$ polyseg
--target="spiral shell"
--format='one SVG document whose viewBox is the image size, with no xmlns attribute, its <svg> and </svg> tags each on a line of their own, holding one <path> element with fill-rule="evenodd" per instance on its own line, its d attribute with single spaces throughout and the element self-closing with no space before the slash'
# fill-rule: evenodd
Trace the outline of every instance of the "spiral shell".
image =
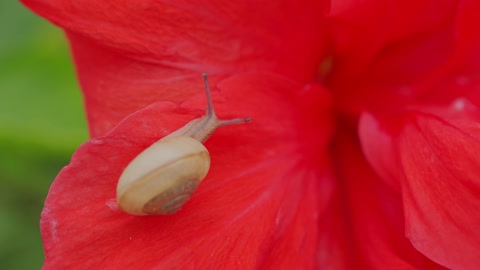
<svg viewBox="0 0 480 270">
<path fill-rule="evenodd" d="M 117 201 L 121 209 L 130 214 L 137 215 L 147 215 L 170 214 L 177 212 L 196 190 L 201 181 L 205 178 L 210 166 L 210 159 L 208 151 L 199 141 L 185 136 L 171 137 L 158 141 L 148 148 L 134 159 L 125 169 L 120 178 L 117 188 Z"/>
</svg>

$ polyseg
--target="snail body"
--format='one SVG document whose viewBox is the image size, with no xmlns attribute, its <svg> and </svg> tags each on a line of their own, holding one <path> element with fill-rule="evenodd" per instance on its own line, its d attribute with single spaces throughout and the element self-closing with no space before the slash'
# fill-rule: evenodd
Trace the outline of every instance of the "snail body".
<svg viewBox="0 0 480 270">
<path fill-rule="evenodd" d="M 120 176 L 117 186 L 117 203 L 124 212 L 134 215 L 166 215 L 176 213 L 186 202 L 196 190 L 198 186 L 207 174 L 210 166 L 210 157 L 208 151 L 202 143 L 206 141 L 217 128 L 221 126 L 249 122 L 251 118 L 238 118 L 227 120 L 221 120 L 215 115 L 206 72 L 203 74 L 208 104 L 206 116 L 192 120 L 184 126 L 154 143 L 142 152 L 129 163 Z"/>
</svg>

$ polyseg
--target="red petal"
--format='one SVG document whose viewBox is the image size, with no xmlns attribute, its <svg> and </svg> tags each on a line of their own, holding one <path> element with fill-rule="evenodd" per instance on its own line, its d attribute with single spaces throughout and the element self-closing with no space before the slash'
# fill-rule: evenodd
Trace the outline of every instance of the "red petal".
<svg viewBox="0 0 480 270">
<path fill-rule="evenodd" d="M 360 1 L 349 0 L 345 1 L 332 1 L 328 15 L 335 41 L 334 48 L 334 63 L 332 71 L 328 78 L 328 86 L 332 88 L 342 110 L 357 115 L 364 109 L 376 111 L 402 107 L 414 101 L 421 91 L 418 85 L 425 83 L 426 78 L 440 65 L 448 60 L 454 48 L 454 33 L 453 28 L 458 0 L 436 1 L 409 0 L 405 1 L 382 1 L 374 0 Z"/>
<path fill-rule="evenodd" d="M 370 115 L 362 118 L 360 131 L 363 149 L 369 161 L 386 183 L 395 183 L 402 195 L 405 214 L 406 235 L 417 249 L 431 259 L 449 268 L 456 269 L 476 269 L 480 261 L 480 233 L 475 229 L 480 222 L 480 164 L 477 157 L 480 150 L 480 126 L 478 125 L 479 113 L 470 107 L 462 110 L 429 109 L 430 113 L 416 112 L 405 114 L 403 118 L 385 118 L 380 121 Z M 392 126 L 397 130 L 392 133 Z M 374 144 L 377 140 L 381 144 Z"/>
<path fill-rule="evenodd" d="M 355 57 L 355 61 L 350 62 L 350 71 L 359 70 L 353 67 L 361 67 L 361 70 L 372 61 L 372 57 L 376 57 L 380 52 L 393 43 L 403 39 L 407 39 L 419 34 L 425 35 L 425 32 L 429 32 L 433 29 L 438 28 L 444 21 L 452 18 L 458 1 L 454 0 L 438 2 L 409 0 L 397 2 L 372 0 L 363 1 L 361 2 L 353 0 L 339 0 L 330 2 L 330 8 L 327 14 L 332 25 L 336 41 L 336 45 L 335 50 L 341 55 Z"/>
<path fill-rule="evenodd" d="M 219 266 L 226 269 L 278 268 L 283 267 L 310 269 L 314 267 L 317 249 L 318 221 L 326 207 L 326 202 L 320 199 L 330 196 L 324 187 L 332 186 L 331 179 L 324 176 L 327 142 L 332 131 L 329 109 L 331 101 L 325 91 L 316 85 L 305 86 L 269 74 L 243 74 L 223 81 L 214 95 L 220 117 L 252 115 L 253 123 L 219 129 L 206 144 L 211 153 L 212 165 L 209 174 L 193 197 L 177 214 L 170 216 L 140 217 L 127 215 L 119 210 L 115 201 L 115 186 L 121 171 L 132 158 L 150 144 L 203 111 L 205 104 L 203 95 L 199 94 L 185 103 L 183 109 L 166 102 L 156 103 L 130 116 L 105 137 L 90 140 L 75 153 L 69 166 L 63 169 L 51 187 L 42 216 L 41 227 L 46 253 L 45 269 L 155 269 L 188 268 L 211 269 Z"/>
<path fill-rule="evenodd" d="M 338 136 L 334 147 L 336 168 L 339 184 L 338 194 L 344 203 L 342 210 L 347 230 L 351 234 L 346 236 L 350 241 L 351 252 L 350 269 L 442 269 L 444 268 L 434 263 L 417 251 L 404 235 L 404 216 L 400 194 L 376 177 L 365 161 L 353 134 Z"/>
<path fill-rule="evenodd" d="M 417 249 L 434 260 L 451 269 L 477 269 L 480 262 L 480 232 L 477 227 L 480 222 L 480 163 L 478 157 L 480 150 L 480 127 L 478 123 L 468 121 L 456 120 L 449 122 L 437 117 L 429 115 L 418 114 L 411 117 L 411 123 L 407 124 L 402 134 L 398 140 L 400 158 L 405 171 L 405 181 L 402 185 L 406 220 L 406 234 Z"/>
<path fill-rule="evenodd" d="M 318 63 L 325 53 L 328 41 L 322 16 L 318 16 L 324 7 L 321 1 L 264 1 L 253 4 L 246 2 L 205 1 L 192 3 L 186 2 L 143 1 L 141 5 L 124 1 L 88 0 L 77 2 L 58 0 L 24 0 L 26 4 L 40 14 L 66 29 L 71 42 L 79 77 L 85 96 L 92 137 L 104 135 L 128 114 L 159 100 L 181 102 L 197 91 L 198 75 L 206 71 L 212 76 L 214 81 L 239 72 L 254 70 L 269 71 L 302 81 L 309 80 L 316 76 Z"/>
</svg>

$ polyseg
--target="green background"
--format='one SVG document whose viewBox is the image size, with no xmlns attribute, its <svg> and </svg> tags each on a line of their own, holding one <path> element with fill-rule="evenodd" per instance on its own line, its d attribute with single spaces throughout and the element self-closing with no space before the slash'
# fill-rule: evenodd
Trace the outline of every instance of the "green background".
<svg viewBox="0 0 480 270">
<path fill-rule="evenodd" d="M 79 145 L 88 139 L 81 94 L 78 88 L 67 42 L 61 30 L 36 15 L 16 1 L 0 1 L 0 223 L 0 269 L 40 269 L 44 259 L 42 244 L 39 229 L 40 213 L 49 187 L 59 170 L 68 163 L 72 154 Z"/>
</svg>

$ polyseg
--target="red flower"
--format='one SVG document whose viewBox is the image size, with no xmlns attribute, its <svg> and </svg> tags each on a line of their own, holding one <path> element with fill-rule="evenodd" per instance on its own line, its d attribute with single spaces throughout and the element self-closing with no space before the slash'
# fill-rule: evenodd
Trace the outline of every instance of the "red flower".
<svg viewBox="0 0 480 270">
<path fill-rule="evenodd" d="M 201 4 L 184 1 L 93 1 L 23 0 L 27 6 L 65 29 L 70 42 L 85 100 L 92 139 L 78 149 L 69 165 L 62 170 L 51 187 L 41 219 L 41 230 L 46 253 L 45 269 L 383 269 L 474 269 L 480 262 L 480 163 L 476 156 L 480 151 L 480 35 L 478 31 L 480 4 L 475 0 L 416 1 L 279 1 L 245 2 L 205 1 Z M 206 104 L 200 74 L 205 71 L 210 74 L 217 114 L 222 117 L 252 116 L 251 124 L 219 129 L 206 144 L 213 162 L 209 174 L 191 200 L 174 216 L 132 217 L 119 210 L 115 200 L 116 183 L 123 169 L 136 155 L 155 141 L 202 114 Z"/>
</svg>

